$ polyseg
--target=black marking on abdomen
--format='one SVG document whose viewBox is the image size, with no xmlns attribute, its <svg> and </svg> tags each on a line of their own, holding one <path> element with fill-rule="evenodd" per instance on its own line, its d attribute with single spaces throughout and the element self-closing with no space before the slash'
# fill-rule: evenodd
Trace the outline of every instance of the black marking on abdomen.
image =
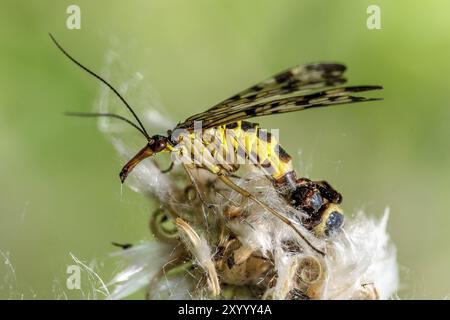
<svg viewBox="0 0 450 320">
<path fill-rule="evenodd" d="M 247 97 L 246 98 L 247 101 L 255 100 L 258 96 L 258 94 L 254 94 L 250 95 Z"/>
<path fill-rule="evenodd" d="M 279 158 L 282 162 L 286 163 L 290 161 L 291 160 L 291 156 L 278 144 L 275 148 L 277 149 L 274 149 L 278 152 Z"/>
<path fill-rule="evenodd" d="M 230 123 L 226 125 L 226 129 L 234 129 L 238 127 L 238 123 L 236 122 L 232 122 L 234 123 Z"/>
<path fill-rule="evenodd" d="M 258 125 L 255 123 L 248 122 L 244 121 L 242 121 L 241 124 L 241 128 L 244 132 L 248 132 L 247 131 L 255 129 Z"/>
<path fill-rule="evenodd" d="M 258 128 L 257 135 L 258 139 L 259 139 L 266 142 L 270 143 L 272 138 L 272 137 L 271 133 L 266 130 Z"/>
<path fill-rule="evenodd" d="M 272 166 L 271 162 L 267 159 L 265 159 L 260 165 L 262 166 L 260 167 L 266 168 L 270 168 Z"/>
</svg>

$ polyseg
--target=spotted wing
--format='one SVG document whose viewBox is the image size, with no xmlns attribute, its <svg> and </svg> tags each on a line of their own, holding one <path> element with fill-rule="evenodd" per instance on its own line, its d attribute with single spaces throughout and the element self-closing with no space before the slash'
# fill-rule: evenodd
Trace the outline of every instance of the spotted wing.
<svg viewBox="0 0 450 320">
<path fill-rule="evenodd" d="M 234 108 L 229 109 L 224 112 L 216 113 L 210 113 L 202 122 L 202 128 L 206 129 L 230 123 L 255 117 L 263 116 L 282 113 L 298 111 L 314 108 L 361 102 L 383 100 L 379 98 L 368 98 L 350 95 L 356 93 L 366 91 L 382 89 L 382 86 L 353 86 L 349 87 L 335 88 L 310 94 L 298 96 L 294 96 L 272 100 L 251 105 L 244 105 Z"/>
<path fill-rule="evenodd" d="M 345 65 L 333 63 L 316 63 L 297 66 L 293 68 L 285 70 L 260 83 L 249 88 L 218 104 L 208 110 L 214 110 L 221 109 L 245 103 L 249 103 L 263 98 L 267 98 L 278 95 L 288 94 L 294 92 L 314 89 L 337 85 L 347 82 L 342 76 L 346 69 Z"/>
<path fill-rule="evenodd" d="M 332 89 L 314 92 L 323 89 L 341 84 L 346 81 L 342 76 L 346 68 L 343 64 L 329 63 L 318 63 L 298 66 L 282 72 L 256 85 L 245 90 L 202 113 L 190 117 L 184 122 L 179 124 L 177 128 L 193 129 L 194 121 L 202 121 L 202 128 L 208 128 L 254 117 L 286 112 L 297 111 L 315 107 L 375 100 L 375 99 L 356 97 L 350 96 L 350 93 L 379 89 L 379 86 L 363 86 Z"/>
</svg>

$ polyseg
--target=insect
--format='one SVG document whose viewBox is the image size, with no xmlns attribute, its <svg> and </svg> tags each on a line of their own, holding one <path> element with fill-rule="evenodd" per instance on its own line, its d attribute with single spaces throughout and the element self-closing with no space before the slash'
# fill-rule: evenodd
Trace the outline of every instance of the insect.
<svg viewBox="0 0 450 320">
<path fill-rule="evenodd" d="M 51 38 L 58 48 L 73 62 L 110 88 L 125 105 L 137 123 L 117 114 L 107 113 L 70 113 L 70 115 L 93 117 L 112 117 L 128 123 L 141 133 L 146 138 L 146 145 L 130 160 L 126 163 L 120 173 L 120 177 L 122 184 L 133 169 L 143 160 L 161 152 L 169 152 L 180 158 L 186 157 L 196 159 L 195 155 L 201 155 L 200 160 L 196 162 L 183 164 L 193 185 L 197 185 L 189 169 L 192 165 L 205 169 L 213 173 L 226 185 L 247 198 L 253 201 L 288 225 L 314 250 L 324 256 L 323 251 L 315 247 L 295 225 L 291 220 L 234 182 L 230 175 L 239 168 L 239 164 L 226 162 L 224 158 L 231 155 L 237 158 L 245 158 L 251 164 L 261 170 L 271 181 L 282 197 L 293 207 L 307 213 L 307 218 L 302 220 L 305 226 L 319 236 L 327 236 L 342 226 L 344 214 L 338 205 L 342 200 L 342 196 L 325 181 L 314 181 L 304 178 L 298 178 L 289 155 L 268 132 L 260 128 L 257 124 L 244 121 L 249 118 L 344 104 L 373 101 L 381 99 L 355 96 L 351 94 L 380 89 L 382 86 L 358 86 L 336 87 L 346 81 L 343 77 L 346 66 L 335 63 L 317 63 L 302 65 L 289 69 L 243 91 L 201 113 L 192 116 L 177 125 L 167 136 L 157 135 L 150 136 L 132 108 L 117 90 L 107 81 L 80 63 L 62 48 L 50 33 Z M 196 123 L 201 123 L 201 135 L 196 135 Z M 225 153 L 218 152 L 217 148 L 226 144 Z M 227 143 L 225 135 L 230 134 L 234 139 Z"/>
</svg>

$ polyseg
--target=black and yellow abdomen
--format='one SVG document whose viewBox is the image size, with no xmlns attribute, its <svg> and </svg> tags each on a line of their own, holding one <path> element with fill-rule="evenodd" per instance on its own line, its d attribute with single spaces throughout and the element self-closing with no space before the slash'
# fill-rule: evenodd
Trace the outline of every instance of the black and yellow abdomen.
<svg viewBox="0 0 450 320">
<path fill-rule="evenodd" d="M 237 157 L 239 163 L 249 163 L 260 167 L 265 174 L 269 176 L 274 180 L 277 181 L 293 170 L 291 158 L 279 144 L 275 136 L 266 130 L 260 128 L 257 124 L 244 121 L 239 121 L 218 128 L 218 130 L 225 130 L 227 137 L 232 131 L 235 143 L 233 150 Z"/>
<path fill-rule="evenodd" d="M 278 143 L 276 137 L 266 130 L 260 128 L 257 124 L 244 121 L 239 121 L 229 124 L 204 130 L 201 135 L 197 133 L 193 132 L 183 139 L 178 141 L 181 146 L 190 154 L 190 159 L 194 159 L 194 163 L 207 169 L 216 174 L 236 171 L 241 164 L 250 164 L 258 167 L 275 182 L 282 180 L 287 174 L 293 172 L 291 157 L 286 152 Z"/>
</svg>

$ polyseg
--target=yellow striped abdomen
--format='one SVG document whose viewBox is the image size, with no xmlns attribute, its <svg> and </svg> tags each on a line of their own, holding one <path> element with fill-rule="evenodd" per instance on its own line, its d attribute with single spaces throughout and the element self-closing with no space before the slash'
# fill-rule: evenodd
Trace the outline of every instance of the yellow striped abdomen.
<svg viewBox="0 0 450 320">
<path fill-rule="evenodd" d="M 205 168 L 216 174 L 227 172 L 232 172 L 238 169 L 241 164 L 250 164 L 259 167 L 266 175 L 271 177 L 274 181 L 278 181 L 288 173 L 293 171 L 291 158 L 278 143 L 277 139 L 270 133 L 263 129 L 259 128 L 257 124 L 243 121 L 237 122 L 209 129 L 203 130 L 201 135 L 192 131 L 183 141 L 179 141 L 185 151 L 189 153 L 195 164 Z"/>
</svg>

